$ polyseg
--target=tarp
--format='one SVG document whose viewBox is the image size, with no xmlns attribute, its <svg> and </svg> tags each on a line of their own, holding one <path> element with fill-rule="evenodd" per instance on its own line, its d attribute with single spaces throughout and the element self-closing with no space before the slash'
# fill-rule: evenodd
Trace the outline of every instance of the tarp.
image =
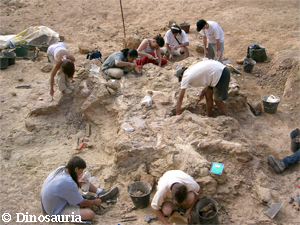
<svg viewBox="0 0 300 225">
<path fill-rule="evenodd" d="M 30 27 L 16 35 L 10 35 L 0 36 L 0 49 L 3 49 L 11 47 L 9 46 L 13 47 L 14 45 L 18 45 L 25 44 L 41 36 L 45 35 L 56 39 L 59 40 L 59 34 L 51 29 L 45 26 L 37 26 L 33 27 Z"/>
</svg>

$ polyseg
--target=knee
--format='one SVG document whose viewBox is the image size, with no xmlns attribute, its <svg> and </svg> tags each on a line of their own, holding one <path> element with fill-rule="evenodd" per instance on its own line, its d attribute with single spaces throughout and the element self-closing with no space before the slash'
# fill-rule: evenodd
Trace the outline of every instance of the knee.
<svg viewBox="0 0 300 225">
<path fill-rule="evenodd" d="M 169 216 L 171 215 L 173 210 L 170 208 L 162 208 L 162 211 L 164 215 Z"/>
<path fill-rule="evenodd" d="M 88 208 L 83 208 L 85 209 L 81 209 L 80 216 L 81 214 L 81 219 L 84 220 L 92 220 L 94 218 L 95 214 L 92 210 Z"/>
</svg>

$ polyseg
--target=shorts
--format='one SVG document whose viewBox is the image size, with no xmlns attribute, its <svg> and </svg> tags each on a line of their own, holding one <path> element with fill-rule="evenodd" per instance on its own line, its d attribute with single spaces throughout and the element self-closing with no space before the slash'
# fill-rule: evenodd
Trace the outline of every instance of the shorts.
<svg viewBox="0 0 300 225">
<path fill-rule="evenodd" d="M 176 50 L 171 47 L 170 47 L 172 55 L 179 56 L 184 54 L 184 52 L 179 51 L 182 49 L 180 48 L 179 48 Z M 165 55 L 169 52 L 167 51 L 166 47 L 162 47 L 161 50 L 162 51 L 163 51 Z"/>
<path fill-rule="evenodd" d="M 214 100 L 223 101 L 228 99 L 228 90 L 230 79 L 230 72 L 228 68 L 226 67 L 224 68 L 219 81 L 215 87 L 213 87 L 209 86 L 208 88 L 212 90 L 213 90 Z"/>
<path fill-rule="evenodd" d="M 70 205 L 67 203 L 61 211 L 61 213 L 59 214 L 64 215 L 72 215 L 77 216 L 75 215 L 80 215 L 80 207 L 77 205 Z M 74 214 L 71 213 L 73 212 Z"/>
</svg>

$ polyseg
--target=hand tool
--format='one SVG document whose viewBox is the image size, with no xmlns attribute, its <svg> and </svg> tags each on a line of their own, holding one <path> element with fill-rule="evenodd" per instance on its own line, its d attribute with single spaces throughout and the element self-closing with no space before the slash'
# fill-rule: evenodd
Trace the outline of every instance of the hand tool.
<svg viewBox="0 0 300 225">
<path fill-rule="evenodd" d="M 87 221 L 75 222 L 73 223 L 78 224 L 91 224 L 91 223 L 88 219 Z"/>
<path fill-rule="evenodd" d="M 123 216 L 120 218 L 125 219 L 135 218 L 136 216 L 137 215 L 134 215 L 130 216 Z"/>
<path fill-rule="evenodd" d="M 199 98 L 198 101 L 193 105 L 192 106 L 193 109 L 196 109 L 197 104 L 201 101 L 200 100 Z"/>
<path fill-rule="evenodd" d="M 289 204 L 292 204 L 293 200 L 294 202 L 294 197 L 290 197 L 292 198 L 289 200 Z"/>
<path fill-rule="evenodd" d="M 278 201 L 274 201 L 271 205 L 270 207 L 269 204 L 266 203 L 259 199 L 253 195 L 251 195 L 252 197 L 256 199 L 262 203 L 268 207 L 266 207 L 261 211 L 268 216 L 272 219 L 273 219 L 280 209 L 282 207 L 283 203 L 284 202 Z"/>
<path fill-rule="evenodd" d="M 17 88 L 22 88 L 27 89 L 31 88 L 31 85 L 29 84 L 27 85 L 21 85 L 14 87 Z"/>
<path fill-rule="evenodd" d="M 90 141 L 87 139 L 82 139 L 82 143 L 81 144 L 78 148 L 78 150 L 81 150 L 82 146 L 83 148 L 84 143 Z"/>
<path fill-rule="evenodd" d="M 157 216 L 153 217 L 150 217 L 146 215 L 145 218 L 147 223 L 150 223 L 151 220 L 158 219 L 158 217 Z"/>
<path fill-rule="evenodd" d="M 126 219 L 118 221 L 119 222 L 123 222 L 136 221 L 138 219 L 134 218 L 132 219 Z"/>
<path fill-rule="evenodd" d="M 255 110 L 249 103 L 247 103 L 250 108 L 251 112 L 256 116 L 257 116 L 261 113 L 260 112 L 259 110 Z"/>
<path fill-rule="evenodd" d="M 106 203 L 114 203 L 118 202 L 118 197 L 117 200 L 106 200 Z"/>
</svg>

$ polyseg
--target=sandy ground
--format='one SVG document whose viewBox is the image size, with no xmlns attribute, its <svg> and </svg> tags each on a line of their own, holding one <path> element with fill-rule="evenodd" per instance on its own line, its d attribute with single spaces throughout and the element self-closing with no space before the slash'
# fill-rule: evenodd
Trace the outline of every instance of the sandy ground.
<svg viewBox="0 0 300 225">
<path fill-rule="evenodd" d="M 191 56 L 202 57 L 204 55 L 195 51 L 196 44 L 202 42 L 196 30 L 196 22 L 201 19 L 217 21 L 225 32 L 225 48 L 224 57 L 230 59 L 233 65 L 238 66 L 235 62 L 245 57 L 248 45 L 255 42 L 266 48 L 268 58 L 267 62 L 256 64 L 252 73 L 233 74 L 250 101 L 260 101 L 261 96 L 271 93 L 282 98 L 275 115 L 263 113 L 250 122 L 245 119 L 239 120 L 243 133 L 256 150 L 252 163 L 244 166 L 249 168 L 249 182 L 239 184 L 244 188 L 243 194 L 220 202 L 219 222 L 223 224 L 299 224 L 300 218 L 299 208 L 295 204 L 288 204 L 289 198 L 300 192 L 299 164 L 293 166 L 279 176 L 267 167 L 266 158 L 270 153 L 280 159 L 292 153 L 290 149 L 290 132 L 299 126 L 299 88 L 294 88 L 289 96 L 283 98 L 286 82 L 285 76 L 294 64 L 292 62 L 295 57 L 299 57 L 299 1 L 295 0 L 262 1 L 254 0 L 235 1 L 225 0 L 221 1 L 215 0 L 196 1 L 190 0 L 145 0 L 141 1 L 123 0 L 122 2 L 127 36 L 137 33 L 141 38 L 152 37 L 158 34 L 165 34 L 164 26 L 172 19 L 178 23 L 187 22 L 192 23 L 188 34 Z M 72 155 L 78 154 L 84 158 L 100 182 L 98 185 L 106 187 L 117 184 L 120 188 L 123 196 L 123 205 L 104 205 L 108 208 L 94 219 L 93 224 L 115 224 L 130 206 L 130 199 L 126 193 L 126 186 L 122 183 L 126 178 L 115 180 L 113 176 L 106 176 L 114 162 L 112 152 L 114 138 L 113 134 L 118 130 L 113 122 L 104 124 L 110 129 L 94 125 L 91 139 L 99 139 L 94 144 L 103 149 L 105 154 L 95 151 L 83 151 L 79 153 L 75 151 L 77 137 L 85 137 L 85 124 L 78 109 L 84 101 L 79 98 L 68 97 L 64 99 L 60 109 L 60 116 L 54 114 L 35 119 L 39 122 L 39 132 L 29 132 L 24 124 L 28 118 L 28 108 L 34 105 L 40 96 L 48 99 L 49 81 L 50 73 L 42 73 L 39 68 L 48 60 L 43 52 L 34 62 L 17 58 L 16 64 L 0 72 L 1 85 L 1 144 L 1 214 L 10 213 L 16 222 L 16 213 L 40 215 L 40 192 L 43 181 L 51 171 L 67 162 Z M 123 48 L 123 40 L 124 36 L 119 1 L 53 0 L 40 1 L 36 0 L 5 0 L 0 3 L 1 10 L 0 25 L 0 35 L 16 34 L 31 26 L 46 26 L 64 36 L 68 50 L 75 55 L 77 65 L 85 60 L 86 55 L 79 53 L 78 46 L 98 48 L 105 57 Z M 246 191 L 257 185 L 256 181 L 277 192 L 277 197 L 285 202 L 279 214 L 272 220 L 260 212 L 263 206 L 250 197 Z M 138 221 L 131 224 L 146 224 L 144 220 L 145 215 L 153 215 L 149 206 L 143 210 L 131 211 L 131 215 L 138 215 Z M 29 90 L 15 90 L 16 85 L 30 83 L 40 87 Z M 258 177 L 254 182 L 251 175 L 252 167 L 259 168 L 254 175 Z M 260 170 L 269 171 L 260 175 Z M 288 66 L 280 68 L 279 64 Z M 174 67 L 174 62 L 168 63 Z M 295 69 L 299 77 L 299 70 Z M 275 70 L 275 74 L 269 73 Z"/>
</svg>

